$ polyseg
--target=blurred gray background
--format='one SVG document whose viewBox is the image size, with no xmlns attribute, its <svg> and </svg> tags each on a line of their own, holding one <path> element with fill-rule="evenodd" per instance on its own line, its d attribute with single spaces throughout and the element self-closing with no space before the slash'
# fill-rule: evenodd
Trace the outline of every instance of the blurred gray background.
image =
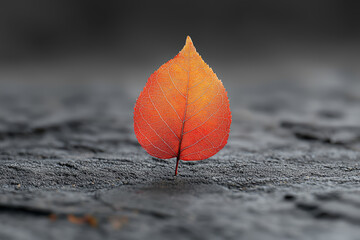
<svg viewBox="0 0 360 240">
<path fill-rule="evenodd" d="M 262 0 L 248 1 L 187 1 L 118 1 L 114 0 L 106 1 L 72 1 L 19 0 L 15 1 L 1 1 L 0 6 L 0 66 L 3 74 L 19 73 L 26 71 L 27 80 L 31 79 L 32 73 L 37 80 L 47 69 L 55 69 L 60 74 L 65 74 L 62 80 L 96 80 L 93 71 L 104 77 L 102 70 L 107 74 L 104 80 L 127 81 L 126 72 L 130 74 L 139 73 L 139 82 L 145 79 L 164 62 L 172 58 L 182 48 L 187 34 L 191 36 L 199 52 L 225 81 L 244 81 L 256 76 L 240 76 L 247 73 L 254 75 L 253 68 L 264 68 L 261 72 L 268 71 L 267 78 L 279 78 L 278 74 L 288 73 L 291 64 L 292 70 L 299 70 L 310 65 L 335 67 L 342 71 L 357 70 L 357 66 L 352 66 L 358 61 L 360 30 L 359 1 L 326 0 L 312 1 L 289 1 L 285 0 L 271 1 Z M 66 76 L 66 71 L 71 71 L 70 76 Z M 19 80 L 26 80 L 19 75 Z M 75 73 L 81 75 L 74 77 Z"/>
</svg>

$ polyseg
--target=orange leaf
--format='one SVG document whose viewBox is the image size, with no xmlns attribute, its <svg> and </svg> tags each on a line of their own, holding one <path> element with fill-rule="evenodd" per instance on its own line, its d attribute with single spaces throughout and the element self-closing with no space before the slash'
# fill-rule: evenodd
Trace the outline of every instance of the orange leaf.
<svg viewBox="0 0 360 240">
<path fill-rule="evenodd" d="M 90 215 L 87 215 L 80 217 L 75 216 L 71 214 L 70 213 L 67 217 L 68 221 L 74 224 L 82 224 L 86 223 L 93 227 L 97 227 L 98 224 L 96 218 Z"/>
<path fill-rule="evenodd" d="M 49 219 L 52 221 L 56 221 L 57 219 L 57 215 L 53 213 L 49 215 Z"/>
<path fill-rule="evenodd" d="M 77 217 L 71 214 L 70 213 L 67 217 L 68 221 L 74 224 L 82 224 L 84 223 L 84 219 L 81 217 Z"/>
<path fill-rule="evenodd" d="M 121 229 L 127 222 L 128 224 L 128 217 L 124 216 L 120 218 L 115 217 L 111 218 L 110 219 L 111 224 L 114 229 Z"/>
<path fill-rule="evenodd" d="M 227 93 L 222 83 L 209 66 L 205 63 L 197 52 L 189 36 L 188 35 L 184 48 L 172 59 L 163 65 L 151 75 L 145 87 L 136 102 L 134 113 L 134 127 L 136 136 L 141 146 L 151 155 L 162 159 L 177 158 L 175 173 L 176 176 L 179 160 L 189 161 L 206 159 L 214 155 L 226 145 L 229 134 L 231 121 L 231 115 Z"/>
</svg>

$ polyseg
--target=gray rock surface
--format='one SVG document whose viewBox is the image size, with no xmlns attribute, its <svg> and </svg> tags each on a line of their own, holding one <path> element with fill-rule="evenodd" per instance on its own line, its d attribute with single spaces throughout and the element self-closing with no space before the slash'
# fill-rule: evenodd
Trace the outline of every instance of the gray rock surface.
<svg viewBox="0 0 360 240">
<path fill-rule="evenodd" d="M 145 81 L 123 83 L 48 83 L 2 82 L 0 91 L 0 239 L 90 239 L 315 239 L 360 239 L 360 81 L 339 79 L 329 80 L 280 81 L 265 83 L 246 83 L 224 80 L 224 85 L 229 91 L 233 120 L 230 138 L 227 146 L 211 159 L 194 162 L 181 162 L 178 176 L 174 178 L 175 159 L 165 160 L 153 158 L 140 147 L 133 133 L 132 112 L 135 100 Z M 73 214 L 81 223 L 77 224 L 69 220 Z"/>
</svg>

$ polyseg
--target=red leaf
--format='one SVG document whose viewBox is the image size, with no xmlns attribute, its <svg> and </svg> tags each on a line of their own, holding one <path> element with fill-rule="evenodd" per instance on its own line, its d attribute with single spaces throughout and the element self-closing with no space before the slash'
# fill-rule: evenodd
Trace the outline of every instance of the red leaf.
<svg viewBox="0 0 360 240">
<path fill-rule="evenodd" d="M 229 134 L 231 121 L 231 115 L 227 93 L 222 83 L 197 52 L 190 38 L 187 37 L 185 46 L 174 58 L 163 65 L 151 75 L 144 89 L 137 100 L 134 112 L 134 127 L 136 136 L 141 146 L 152 156 L 163 159 L 177 158 L 176 175 L 179 160 L 189 161 L 206 159 L 214 155 L 226 145 Z"/>
</svg>

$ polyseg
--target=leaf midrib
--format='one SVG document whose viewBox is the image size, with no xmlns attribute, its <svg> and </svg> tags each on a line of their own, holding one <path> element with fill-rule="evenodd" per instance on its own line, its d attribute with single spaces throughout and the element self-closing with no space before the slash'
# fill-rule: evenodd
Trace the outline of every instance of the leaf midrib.
<svg viewBox="0 0 360 240">
<path fill-rule="evenodd" d="M 180 160 L 181 151 L 182 141 L 183 139 L 185 122 L 188 104 L 189 87 L 190 77 L 190 45 L 188 49 L 188 57 L 186 57 L 186 60 L 188 64 L 187 77 L 187 84 L 185 96 L 186 97 L 185 102 L 184 117 L 183 115 L 182 124 L 180 137 L 178 151 L 177 156 L 177 160 Z"/>
</svg>

